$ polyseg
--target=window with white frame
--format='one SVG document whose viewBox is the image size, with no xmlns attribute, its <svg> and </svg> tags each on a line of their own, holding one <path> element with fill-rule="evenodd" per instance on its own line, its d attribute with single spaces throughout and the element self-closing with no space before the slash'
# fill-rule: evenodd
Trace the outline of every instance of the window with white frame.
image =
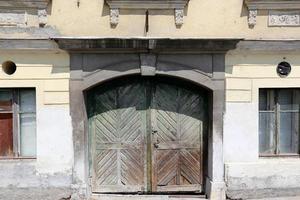
<svg viewBox="0 0 300 200">
<path fill-rule="evenodd" d="M 299 155 L 299 125 L 300 93 L 300 89 L 260 89 L 259 92 L 259 151 L 261 156 L 268 155 Z"/>
<path fill-rule="evenodd" d="M 36 157 L 36 96 L 35 89 L 27 88 L 22 89 L 0 89 L 0 158 L 13 158 L 20 157 L 18 158 Z"/>
</svg>

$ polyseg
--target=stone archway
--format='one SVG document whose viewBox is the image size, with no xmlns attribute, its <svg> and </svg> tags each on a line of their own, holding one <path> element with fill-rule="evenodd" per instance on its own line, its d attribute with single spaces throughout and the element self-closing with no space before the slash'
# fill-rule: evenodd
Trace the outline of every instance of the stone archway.
<svg viewBox="0 0 300 200">
<path fill-rule="evenodd" d="M 223 154 L 223 116 L 225 100 L 225 52 L 230 49 L 233 49 L 238 40 L 197 40 L 141 39 L 108 39 L 90 40 L 58 39 L 60 47 L 69 51 L 71 56 L 70 103 L 73 128 L 74 148 L 74 187 L 81 189 L 82 193 L 89 195 L 92 193 L 90 185 L 88 151 L 88 117 L 86 114 L 84 96 L 85 91 L 97 85 L 115 78 L 131 75 L 154 76 L 159 75 L 163 75 L 186 80 L 206 88 L 211 91 L 211 113 L 209 116 L 211 123 L 208 131 L 207 150 L 207 172 L 204 177 L 206 184 L 204 184 L 204 191 L 206 195 L 212 199 L 225 199 L 224 169 Z"/>
</svg>

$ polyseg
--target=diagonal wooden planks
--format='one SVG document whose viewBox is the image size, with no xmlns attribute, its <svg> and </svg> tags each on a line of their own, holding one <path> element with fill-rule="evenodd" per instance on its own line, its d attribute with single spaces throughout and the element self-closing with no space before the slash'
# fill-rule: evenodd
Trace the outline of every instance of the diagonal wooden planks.
<svg viewBox="0 0 300 200">
<path fill-rule="evenodd" d="M 94 136 L 92 145 L 94 149 L 93 157 L 94 179 L 93 192 L 134 192 L 143 190 L 144 182 L 144 144 L 145 130 L 143 126 L 144 113 L 141 108 L 142 108 L 145 101 L 143 96 L 144 90 L 143 85 L 134 83 L 130 83 L 122 86 L 114 87 L 105 91 L 97 92 L 93 94 L 96 102 L 94 102 L 96 113 L 92 121 L 94 129 Z"/>
<path fill-rule="evenodd" d="M 139 80 L 135 81 L 129 80 L 128 82 L 118 83 L 109 87 L 100 87 L 92 93 L 92 107 L 89 116 L 91 120 L 92 134 L 92 140 L 93 192 L 132 192 L 145 191 L 148 185 L 152 184 L 152 192 L 167 191 L 200 191 L 202 183 L 202 149 L 203 125 L 206 115 L 203 94 L 188 88 L 157 81 L 152 82 L 148 84 L 144 81 Z M 151 110 L 151 114 L 147 115 L 147 109 Z M 146 149 L 151 153 L 146 156 Z M 146 142 L 146 133 L 149 135 Z M 146 102 L 151 102 L 148 106 Z M 151 122 L 147 124 L 147 119 Z"/>
<path fill-rule="evenodd" d="M 201 140 L 202 136 L 202 121 L 204 116 L 203 111 L 204 109 L 202 96 L 192 90 L 160 83 L 155 86 L 155 93 L 153 103 L 153 113 L 152 117 L 153 123 L 153 128 L 157 130 L 157 135 L 158 141 L 153 141 L 159 144 L 153 149 L 154 159 L 154 172 L 153 176 L 154 184 L 153 186 L 156 191 L 189 191 L 198 190 L 202 184 Z"/>
</svg>

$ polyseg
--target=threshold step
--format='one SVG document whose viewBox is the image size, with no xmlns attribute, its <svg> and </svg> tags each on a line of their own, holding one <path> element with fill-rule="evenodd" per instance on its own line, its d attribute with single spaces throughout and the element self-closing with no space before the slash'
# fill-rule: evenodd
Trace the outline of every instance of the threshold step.
<svg viewBox="0 0 300 200">
<path fill-rule="evenodd" d="M 206 199 L 205 195 L 131 195 L 111 194 L 93 194 L 90 200 L 202 200 Z"/>
</svg>

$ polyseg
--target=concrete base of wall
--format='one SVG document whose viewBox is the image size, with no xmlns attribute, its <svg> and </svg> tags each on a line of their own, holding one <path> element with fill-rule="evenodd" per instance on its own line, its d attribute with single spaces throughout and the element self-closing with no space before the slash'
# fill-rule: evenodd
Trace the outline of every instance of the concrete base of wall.
<svg viewBox="0 0 300 200">
<path fill-rule="evenodd" d="M 300 196 L 286 197 L 287 196 L 283 197 L 271 198 L 255 199 L 251 199 L 254 200 L 299 200 L 300 198 Z"/>
<path fill-rule="evenodd" d="M 226 188 L 225 187 L 225 183 L 223 182 L 214 182 L 210 180 L 207 177 L 206 182 L 206 193 L 208 194 L 208 198 L 212 200 L 225 200 L 226 198 L 225 192 Z"/>
<path fill-rule="evenodd" d="M 0 199 L 11 200 L 21 199 L 24 200 L 67 200 L 71 198 L 71 196 L 72 192 L 70 188 L 15 188 L 11 187 L 13 188 L 0 188 Z"/>
<path fill-rule="evenodd" d="M 277 158 L 277 159 L 260 158 L 257 162 L 245 163 L 226 163 L 225 168 L 227 191 L 227 196 L 232 199 L 245 199 L 278 197 L 289 196 L 300 196 L 300 171 L 299 167 L 300 161 L 297 159 L 288 158 L 284 159 Z"/>
<path fill-rule="evenodd" d="M 0 178 L 1 176 L 0 184 L 0 188 L 50 188 L 55 187 L 61 188 L 70 187 L 72 180 L 71 172 L 67 171 L 63 173 L 39 173 L 36 166 L 38 162 L 34 159 L 30 160 L 0 160 Z"/>
<path fill-rule="evenodd" d="M 227 195 L 228 199 L 240 200 L 241 199 L 261 199 L 265 200 L 266 198 L 271 199 L 276 197 L 276 199 L 281 199 L 296 198 L 295 196 L 299 197 L 296 199 L 300 199 L 300 188 L 274 188 L 270 189 L 266 188 L 267 189 L 263 189 L 243 190 L 229 190 L 227 191 Z"/>
</svg>

